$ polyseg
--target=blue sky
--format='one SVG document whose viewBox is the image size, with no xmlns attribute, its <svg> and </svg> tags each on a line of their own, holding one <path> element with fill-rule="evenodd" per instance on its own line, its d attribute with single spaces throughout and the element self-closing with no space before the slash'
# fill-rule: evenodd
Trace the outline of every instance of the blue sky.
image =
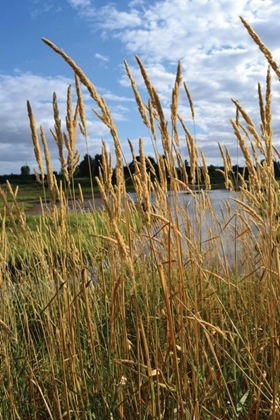
<svg viewBox="0 0 280 420">
<path fill-rule="evenodd" d="M 250 38 L 239 19 L 240 14 L 251 24 L 271 50 L 276 61 L 280 62 L 280 5 L 279 1 L 262 0 L 140 0 L 108 2 L 104 0 L 11 0 L 1 4 L 0 28 L 0 174 L 19 173 L 23 164 L 36 168 L 26 109 L 26 101 L 30 100 L 38 125 L 42 124 L 47 132 L 53 127 L 52 110 L 52 93 L 57 92 L 62 122 L 65 117 L 65 105 L 67 86 L 73 83 L 73 72 L 63 60 L 41 41 L 42 37 L 47 38 L 66 51 L 85 72 L 108 103 L 115 120 L 126 158 L 130 162 L 131 158 L 127 144 L 127 137 L 134 143 L 137 152 L 138 137 L 142 137 L 147 155 L 153 155 L 153 150 L 149 132 L 142 123 L 124 70 L 123 59 L 127 60 L 144 99 L 146 98 L 143 83 L 133 55 L 139 55 L 146 67 L 149 75 L 160 95 L 168 119 L 173 84 L 178 60 L 182 61 L 184 78 L 191 92 L 195 104 L 197 141 L 198 148 L 204 151 L 208 164 L 221 164 L 217 141 L 227 146 L 232 154 L 232 162 L 236 164 L 236 142 L 228 119 L 235 117 L 235 110 L 230 98 L 235 98 L 249 111 L 255 122 L 259 124 L 257 89 L 258 81 L 265 87 L 266 62 L 258 48 Z M 85 91 L 89 137 L 89 151 L 92 156 L 101 151 L 101 138 L 105 139 L 109 151 L 114 152 L 108 131 L 90 110 L 95 107 Z M 279 81 L 273 76 L 273 98 L 276 110 L 273 121 L 275 145 L 279 144 L 280 120 L 277 104 L 280 98 Z M 187 100 L 182 89 L 180 100 L 180 111 L 191 132 L 193 128 Z M 60 169 L 55 142 L 47 133 L 54 169 Z M 82 158 L 86 151 L 84 139 L 79 135 L 77 144 Z M 181 142 L 181 154 L 188 159 L 183 136 Z"/>
</svg>

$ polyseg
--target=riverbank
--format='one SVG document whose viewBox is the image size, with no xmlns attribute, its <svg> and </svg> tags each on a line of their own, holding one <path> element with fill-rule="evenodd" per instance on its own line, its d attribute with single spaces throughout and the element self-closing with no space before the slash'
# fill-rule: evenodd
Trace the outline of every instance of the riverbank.
<svg viewBox="0 0 280 420">
<path fill-rule="evenodd" d="M 87 210 L 95 209 L 96 210 L 100 210 L 103 208 L 104 204 L 103 200 L 100 193 L 96 192 L 95 194 L 94 192 L 94 202 L 93 204 L 92 196 L 90 193 L 86 194 L 84 194 L 84 209 Z M 38 215 L 42 214 L 42 207 L 40 203 L 41 202 L 35 201 L 33 207 L 29 209 L 25 212 L 27 215 Z M 68 207 L 71 211 L 74 207 L 74 201 L 69 199 L 68 203 Z M 43 204 L 44 209 L 47 211 L 50 209 L 50 205 L 49 202 L 45 204 Z M 77 205 L 80 206 L 79 204 L 79 200 L 77 200 Z M 30 205 L 33 202 L 29 202 Z"/>
</svg>

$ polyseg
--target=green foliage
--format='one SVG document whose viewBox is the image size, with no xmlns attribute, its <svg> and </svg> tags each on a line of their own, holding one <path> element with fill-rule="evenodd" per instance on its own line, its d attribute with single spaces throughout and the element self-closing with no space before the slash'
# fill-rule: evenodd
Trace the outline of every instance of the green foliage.
<svg viewBox="0 0 280 420">
<path fill-rule="evenodd" d="M 93 159 L 90 155 L 86 154 L 83 159 L 80 163 L 78 167 L 78 176 L 83 177 L 91 177 L 89 176 L 95 177 L 99 175 L 99 170 L 102 169 L 102 157 L 100 154 L 96 154 Z"/>
<path fill-rule="evenodd" d="M 24 165 L 20 168 L 21 172 L 21 176 L 23 180 L 26 180 L 30 178 L 30 167 L 28 165 Z"/>
</svg>

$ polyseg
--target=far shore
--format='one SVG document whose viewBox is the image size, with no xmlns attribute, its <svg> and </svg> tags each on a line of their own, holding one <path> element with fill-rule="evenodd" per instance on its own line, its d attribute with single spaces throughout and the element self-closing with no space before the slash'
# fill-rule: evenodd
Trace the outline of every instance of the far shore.
<svg viewBox="0 0 280 420">
<path fill-rule="evenodd" d="M 100 192 L 94 192 L 94 205 L 92 205 L 92 197 L 91 193 L 88 193 L 84 194 L 84 200 L 86 209 L 87 208 L 91 208 L 96 210 L 100 210 L 103 208 L 104 204 L 103 200 L 101 196 Z M 40 202 L 36 201 L 31 209 L 28 209 L 26 212 L 27 215 L 40 215 L 42 212 L 42 208 Z M 69 200 L 68 203 L 69 208 L 72 209 L 73 207 L 73 200 Z M 48 203 L 43 205 L 47 210 L 51 207 L 50 206 L 49 201 Z M 77 203 L 79 203 L 79 199 L 77 199 Z M 33 203 L 29 201 L 30 205 L 31 204 Z"/>
</svg>

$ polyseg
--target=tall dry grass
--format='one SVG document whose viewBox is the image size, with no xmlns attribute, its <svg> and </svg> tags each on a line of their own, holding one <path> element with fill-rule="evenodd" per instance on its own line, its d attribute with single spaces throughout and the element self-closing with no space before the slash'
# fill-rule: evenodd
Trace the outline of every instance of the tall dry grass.
<svg viewBox="0 0 280 420">
<path fill-rule="evenodd" d="M 44 130 L 40 128 L 43 156 L 32 109 L 28 102 L 28 111 L 34 148 L 39 170 L 37 179 L 44 184 L 43 154 L 46 163 L 51 212 L 46 211 L 42 201 L 42 215 L 35 231 L 30 229 L 25 215 L 17 204 L 16 192 L 8 185 L 13 204 L 7 200 L 7 192 L 0 190 L 3 203 L 1 241 L 0 372 L 0 419 L 249 419 L 280 418 L 279 387 L 279 244 L 279 187 L 273 172 L 274 154 L 271 107 L 271 77 L 268 69 L 265 97 L 259 87 L 261 133 L 242 105 L 235 101 L 237 116 L 231 123 L 249 172 L 249 182 L 238 173 L 239 193 L 234 191 L 237 182 L 228 151 L 220 147 L 224 165 L 225 184 L 233 198 L 222 203 L 218 212 L 213 206 L 205 158 L 198 153 L 195 137 L 177 112 L 183 71 L 179 62 L 172 96 L 170 132 L 160 99 L 140 59 L 136 58 L 150 98 L 145 105 L 127 64 L 126 69 L 141 117 L 150 133 L 159 170 L 158 176 L 154 178 L 151 162 L 146 158 L 142 139 L 137 152 L 130 146 L 136 172 L 131 176 L 139 205 L 127 194 L 123 169 L 124 163 L 120 139 L 108 107 L 91 82 L 71 58 L 45 38 L 45 43 L 65 59 L 75 73 L 77 98 L 74 114 L 70 87 L 67 96 L 67 133 L 62 132 L 56 96 L 52 97 L 55 127 L 52 131 L 64 173 L 66 188 L 56 183 Z M 109 128 L 114 142 L 116 159 L 116 183 L 112 182 L 112 160 L 102 143 L 102 170 L 97 180 L 104 203 L 104 211 L 85 212 L 74 205 L 74 229 L 70 222 L 68 198 L 76 199 L 73 184 L 73 176 L 79 156 L 75 148 L 78 127 L 87 141 L 86 118 L 82 99 L 80 82 L 87 88 L 98 109 L 95 114 Z M 180 152 L 180 141 L 185 135 L 191 166 L 189 180 Z M 258 43 L 276 74 L 279 70 L 267 49 L 244 20 L 250 35 Z M 197 186 L 201 183 L 201 167 L 206 189 L 195 194 L 189 187 L 190 181 Z M 188 88 L 183 84 L 190 103 L 192 117 L 195 121 L 194 106 Z M 180 191 L 183 187 L 190 193 L 183 199 Z M 82 210 L 84 200 L 81 188 L 79 193 Z M 265 158 L 262 165 L 259 160 L 259 153 Z M 158 151 L 160 142 L 164 154 Z"/>
</svg>

